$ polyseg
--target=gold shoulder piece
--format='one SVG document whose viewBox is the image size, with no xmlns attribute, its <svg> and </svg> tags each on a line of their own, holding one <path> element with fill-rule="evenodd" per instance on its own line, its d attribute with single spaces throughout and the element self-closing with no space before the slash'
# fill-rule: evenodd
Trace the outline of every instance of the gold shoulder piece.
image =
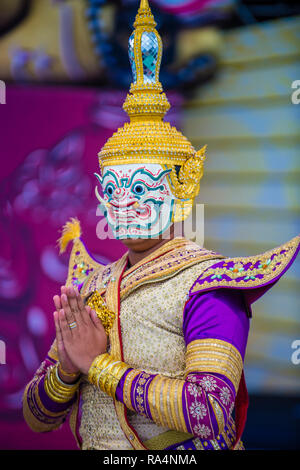
<svg viewBox="0 0 300 470">
<path fill-rule="evenodd" d="M 294 261 L 300 249 L 300 236 L 298 236 L 278 247 L 259 255 L 247 257 L 235 258 L 228 258 L 218 262 L 203 272 L 191 288 L 190 293 L 191 294 L 213 288 L 224 287 L 230 287 L 246 289 L 262 287 L 275 282 L 286 272 Z"/>
<path fill-rule="evenodd" d="M 69 261 L 68 275 L 66 285 L 72 285 L 78 287 L 85 283 L 88 278 L 100 270 L 105 268 L 105 265 L 97 261 L 91 257 L 86 248 L 83 242 L 78 238 L 74 242 Z"/>
</svg>

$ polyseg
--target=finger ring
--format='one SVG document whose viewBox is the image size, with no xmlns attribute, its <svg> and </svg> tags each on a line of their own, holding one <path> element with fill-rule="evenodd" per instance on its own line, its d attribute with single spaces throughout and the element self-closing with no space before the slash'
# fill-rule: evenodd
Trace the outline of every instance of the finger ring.
<svg viewBox="0 0 300 470">
<path fill-rule="evenodd" d="M 69 324 L 70 329 L 76 328 L 77 327 L 77 323 L 75 321 Z"/>
</svg>

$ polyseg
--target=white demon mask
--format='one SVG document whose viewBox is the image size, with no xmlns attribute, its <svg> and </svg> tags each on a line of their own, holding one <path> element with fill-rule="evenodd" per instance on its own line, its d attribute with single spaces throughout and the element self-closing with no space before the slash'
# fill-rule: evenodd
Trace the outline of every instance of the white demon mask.
<svg viewBox="0 0 300 470">
<path fill-rule="evenodd" d="M 134 163 L 132 164 L 126 164 L 108 166 L 104 167 L 102 175 L 96 175 L 101 185 L 102 193 L 102 198 L 96 187 L 96 195 L 100 202 L 100 208 L 104 214 L 111 229 L 116 239 L 137 238 L 157 238 L 169 228 L 172 222 L 175 203 L 175 198 L 172 193 L 169 184 L 167 176 L 171 170 L 167 169 L 164 170 L 160 164 L 153 163 L 141 164 Z"/>
</svg>

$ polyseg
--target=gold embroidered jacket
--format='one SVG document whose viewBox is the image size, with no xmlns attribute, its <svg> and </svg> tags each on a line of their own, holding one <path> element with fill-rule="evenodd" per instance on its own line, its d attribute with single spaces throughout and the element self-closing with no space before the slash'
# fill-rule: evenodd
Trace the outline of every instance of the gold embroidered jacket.
<svg viewBox="0 0 300 470">
<path fill-rule="evenodd" d="M 35 431 L 46 431 L 59 427 L 67 415 L 78 443 L 82 449 L 223 449 L 232 449 L 237 437 L 232 413 L 243 370 L 243 359 L 247 340 L 250 304 L 280 278 L 294 260 L 299 248 L 299 237 L 275 249 L 257 257 L 230 259 L 199 247 L 185 239 L 179 237 L 168 242 L 139 263 L 127 269 L 127 253 L 118 261 L 107 266 L 101 265 L 88 254 L 80 238 L 75 238 L 70 258 L 67 284 L 78 285 L 87 302 L 100 296 L 110 311 L 116 315 L 109 333 L 109 354 L 101 359 L 106 368 L 116 361 L 124 365 L 121 376 L 116 373 L 115 386 L 110 385 L 110 395 L 106 386 L 99 386 L 98 374 L 104 374 L 99 359 L 89 377 L 82 377 L 79 388 L 71 399 L 64 403 L 53 403 L 45 391 L 45 377 L 50 367 L 58 361 L 55 341 L 47 357 L 24 393 L 24 417 Z M 243 447 L 239 441 L 235 448 Z"/>
</svg>

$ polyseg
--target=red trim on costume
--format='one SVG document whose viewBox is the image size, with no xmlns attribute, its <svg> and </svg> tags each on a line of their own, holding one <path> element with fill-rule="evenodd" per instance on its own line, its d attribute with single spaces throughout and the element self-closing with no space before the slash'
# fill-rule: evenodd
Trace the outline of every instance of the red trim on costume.
<svg viewBox="0 0 300 470">
<path fill-rule="evenodd" d="M 247 413 L 249 402 L 249 398 L 246 384 L 245 380 L 244 371 L 242 373 L 239 388 L 237 393 L 235 402 L 236 410 L 235 416 L 236 432 L 236 439 L 232 450 L 236 450 L 236 446 L 237 446 L 242 436 L 245 426 L 247 418 Z"/>
<path fill-rule="evenodd" d="M 122 340 L 121 330 L 120 317 L 120 288 L 124 271 L 126 267 L 126 264 L 123 269 L 121 275 L 119 276 L 118 295 L 118 316 L 117 314 L 118 322 L 118 329 L 119 339 L 120 345 L 121 359 L 124 363 L 123 349 Z M 128 421 L 127 413 L 127 409 L 125 405 L 124 406 L 124 417 L 126 422 L 128 426 L 132 431 L 132 432 L 135 436 L 139 442 L 144 448 L 146 450 L 147 450 L 137 433 Z M 125 433 L 124 433 L 129 443 L 132 445 L 130 440 L 126 435 Z M 127 262 L 128 264 L 128 259 L 127 257 Z M 115 406 L 115 401 L 114 404 Z"/>
</svg>

